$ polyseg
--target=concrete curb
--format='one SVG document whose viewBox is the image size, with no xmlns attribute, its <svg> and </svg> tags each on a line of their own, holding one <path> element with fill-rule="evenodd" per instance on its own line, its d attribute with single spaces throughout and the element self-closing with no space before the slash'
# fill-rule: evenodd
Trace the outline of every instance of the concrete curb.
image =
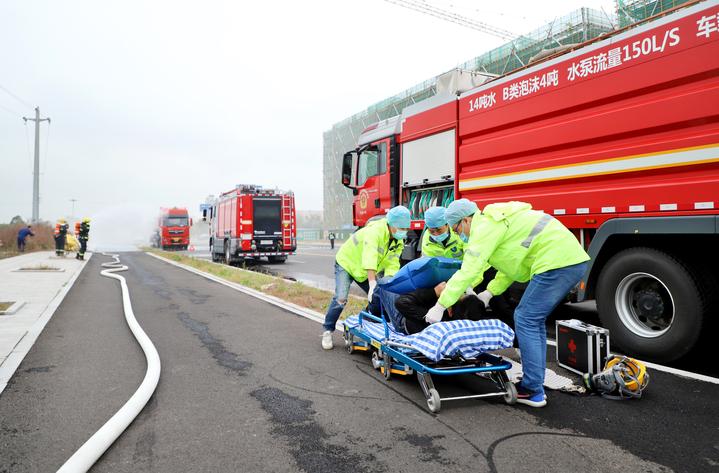
<svg viewBox="0 0 719 473">
<path fill-rule="evenodd" d="M 146 252 L 145 254 L 169 264 L 193 273 L 251 296 L 269 303 L 300 316 L 322 324 L 324 320 L 324 315 L 312 310 L 304 308 L 293 303 L 285 301 L 274 296 L 268 295 L 237 283 L 231 282 L 217 276 L 202 271 L 187 265 L 170 260 L 152 253 Z"/>
<path fill-rule="evenodd" d="M 2 393 L 15 372 L 42 332 L 45 326 L 62 302 L 69 291 L 73 286 L 76 280 L 88 265 L 86 263 L 80 270 L 75 273 L 67 283 L 62 287 L 30 328 L 16 345 L 13 350 L 4 361 L 0 370 L 0 395 Z M 90 260 L 92 253 L 86 253 L 86 261 Z"/>
</svg>

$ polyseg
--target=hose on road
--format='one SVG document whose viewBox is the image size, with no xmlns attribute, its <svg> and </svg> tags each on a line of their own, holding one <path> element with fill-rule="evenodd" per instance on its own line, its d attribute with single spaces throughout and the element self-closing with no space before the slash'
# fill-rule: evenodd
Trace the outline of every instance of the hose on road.
<svg viewBox="0 0 719 473">
<path fill-rule="evenodd" d="M 145 355 L 147 363 L 147 370 L 144 378 L 137 390 L 123 406 L 60 467 L 57 473 L 76 473 L 88 471 L 94 464 L 139 414 L 149 400 L 156 388 L 159 381 L 161 366 L 159 355 L 154 345 L 137 321 L 134 314 L 127 284 L 125 278 L 114 273 L 128 270 L 128 266 L 121 264 L 117 254 L 110 255 L 102 253 L 103 255 L 113 257 L 116 261 L 101 264 L 105 268 L 100 275 L 119 280 L 121 285 L 124 315 L 128 325 L 141 347 Z"/>
</svg>

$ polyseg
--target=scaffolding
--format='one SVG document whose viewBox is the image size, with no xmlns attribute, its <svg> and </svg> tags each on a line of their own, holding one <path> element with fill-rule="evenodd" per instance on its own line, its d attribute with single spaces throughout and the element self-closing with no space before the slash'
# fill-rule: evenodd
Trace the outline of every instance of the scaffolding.
<svg viewBox="0 0 719 473">
<path fill-rule="evenodd" d="M 616 0 L 616 14 L 618 21 L 619 27 L 625 27 L 644 20 L 662 12 L 686 3 L 692 0 Z"/>
<path fill-rule="evenodd" d="M 324 220 L 326 228 L 338 230 L 352 228 L 352 192 L 341 185 L 341 168 L 343 155 L 356 147 L 358 137 L 365 128 L 374 123 L 400 114 L 404 108 L 433 96 L 437 91 L 438 78 L 445 74 L 440 75 L 420 83 L 400 93 L 381 101 L 335 124 L 323 134 L 323 180 Z M 617 29 L 616 19 L 609 17 L 607 13 L 589 8 L 580 8 L 533 31 L 458 66 L 458 70 L 491 75 L 504 75 L 526 66 L 541 53 L 554 50 L 587 41 Z M 617 16 L 621 19 L 620 10 L 630 24 L 687 1 L 683 0 L 617 0 Z"/>
</svg>

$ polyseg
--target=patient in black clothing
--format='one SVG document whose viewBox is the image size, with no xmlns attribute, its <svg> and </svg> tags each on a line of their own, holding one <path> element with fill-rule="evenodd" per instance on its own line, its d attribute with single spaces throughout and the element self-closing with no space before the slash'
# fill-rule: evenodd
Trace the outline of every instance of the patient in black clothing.
<svg viewBox="0 0 719 473">
<path fill-rule="evenodd" d="M 404 327 L 406 334 L 412 334 L 420 332 L 430 324 L 425 321 L 425 315 L 436 303 L 447 283 L 443 282 L 433 288 L 419 289 L 399 296 L 395 301 L 395 308 L 404 318 Z M 445 311 L 442 320 L 444 322 L 453 320 L 466 319 L 475 321 L 487 318 L 485 306 L 477 297 L 464 295 L 456 303 Z"/>
</svg>

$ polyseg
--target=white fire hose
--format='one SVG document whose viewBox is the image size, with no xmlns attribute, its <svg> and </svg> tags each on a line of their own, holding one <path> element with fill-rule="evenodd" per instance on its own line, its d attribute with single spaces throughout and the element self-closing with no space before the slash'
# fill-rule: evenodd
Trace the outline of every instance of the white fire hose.
<svg viewBox="0 0 719 473">
<path fill-rule="evenodd" d="M 121 285 L 124 314 L 128 325 L 144 352 L 147 363 L 146 375 L 137 390 L 122 407 L 63 464 L 58 471 L 64 473 L 76 473 L 88 471 L 94 464 L 140 413 L 154 392 L 159 381 L 161 366 L 159 355 L 154 345 L 136 320 L 132 307 L 129 292 L 125 278 L 112 273 L 128 270 L 127 266 L 120 264 L 118 255 L 104 255 L 113 257 L 115 261 L 102 264 L 106 269 L 100 272 L 103 276 L 119 280 Z"/>
</svg>

